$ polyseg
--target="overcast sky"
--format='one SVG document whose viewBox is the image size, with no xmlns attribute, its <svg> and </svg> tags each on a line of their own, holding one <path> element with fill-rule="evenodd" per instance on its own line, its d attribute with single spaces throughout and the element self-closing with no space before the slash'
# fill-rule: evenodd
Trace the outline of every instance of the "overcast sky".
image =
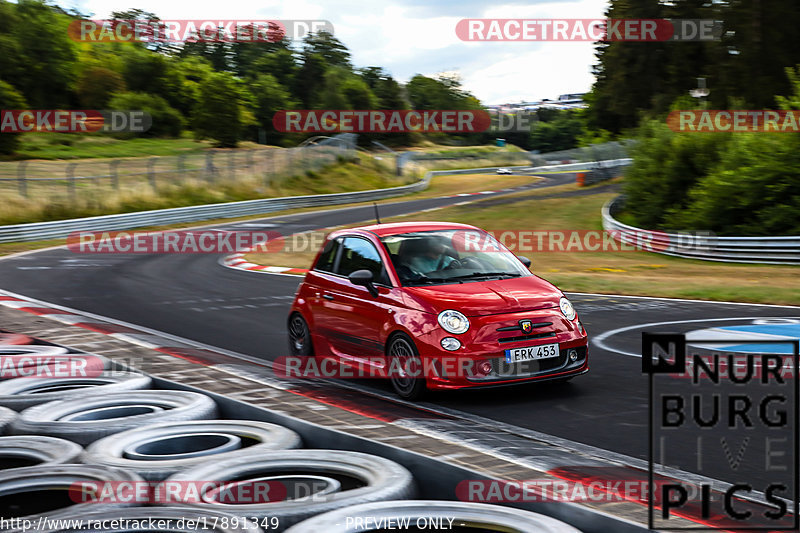
<svg viewBox="0 0 800 533">
<path fill-rule="evenodd" d="M 152 12 L 163 19 L 324 19 L 333 23 L 335 35 L 349 48 L 355 67 L 382 66 L 403 83 L 415 74 L 433 75 L 445 71 L 457 71 L 462 78 L 464 86 L 486 105 L 556 97 L 560 94 L 587 91 L 592 83 L 591 66 L 595 62 L 593 42 L 463 42 L 456 37 L 455 25 L 462 18 L 602 18 L 608 0 L 566 0 L 536 1 L 500 0 L 494 5 L 483 0 L 229 0 L 214 3 L 195 0 L 58 0 L 63 7 L 75 7 L 100 19 L 108 17 L 111 12 L 137 8 Z"/>
</svg>

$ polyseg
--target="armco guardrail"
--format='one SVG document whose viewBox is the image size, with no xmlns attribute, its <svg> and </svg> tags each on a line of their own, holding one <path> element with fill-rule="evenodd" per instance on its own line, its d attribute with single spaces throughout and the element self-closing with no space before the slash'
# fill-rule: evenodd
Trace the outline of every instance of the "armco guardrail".
<svg viewBox="0 0 800 533">
<path fill-rule="evenodd" d="M 74 232 L 87 231 L 116 231 L 178 223 L 191 222 L 264 214 L 287 209 L 334 205 L 389 198 L 426 189 L 432 176 L 441 175 L 496 171 L 497 167 L 485 168 L 436 171 L 430 171 L 418 182 L 403 186 L 384 189 L 330 194 L 272 198 L 176 208 L 36 223 L 0 226 L 0 242 L 20 242 L 63 238 Z M 525 171 L 586 168 L 588 163 L 577 163 L 572 165 L 557 165 L 542 167 L 506 167 Z M 621 160 L 592 163 L 612 166 Z"/>
<path fill-rule="evenodd" d="M 650 251 L 674 256 L 711 261 L 745 263 L 783 264 L 792 265 L 800 264 L 800 236 L 772 237 L 719 237 L 707 232 L 669 233 L 638 228 L 618 222 L 614 217 L 624 203 L 624 197 L 617 197 L 606 204 L 602 210 L 603 228 L 612 234 L 618 241 L 637 246 L 641 246 Z"/>
</svg>

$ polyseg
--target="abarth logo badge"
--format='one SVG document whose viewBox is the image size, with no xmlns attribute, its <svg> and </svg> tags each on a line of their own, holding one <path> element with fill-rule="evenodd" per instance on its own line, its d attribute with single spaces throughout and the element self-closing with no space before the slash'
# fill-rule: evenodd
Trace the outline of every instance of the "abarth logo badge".
<svg viewBox="0 0 800 533">
<path fill-rule="evenodd" d="M 525 333 L 529 333 L 533 330 L 533 325 L 531 320 L 521 320 L 519 323 L 521 330 Z"/>
</svg>

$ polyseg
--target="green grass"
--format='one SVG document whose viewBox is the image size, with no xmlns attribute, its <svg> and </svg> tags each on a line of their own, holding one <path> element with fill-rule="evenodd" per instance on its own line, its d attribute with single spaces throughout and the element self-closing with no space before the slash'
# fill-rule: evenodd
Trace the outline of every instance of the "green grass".
<svg viewBox="0 0 800 533">
<path fill-rule="evenodd" d="M 213 144 L 209 141 L 197 141 L 187 137 L 176 139 L 146 138 L 120 139 L 105 135 L 85 135 L 62 133 L 33 132 L 21 135 L 21 145 L 17 153 L 11 159 L 15 160 L 34 159 L 46 160 L 100 158 L 144 157 L 156 156 L 177 155 L 184 153 L 194 153 L 209 149 Z"/>
<path fill-rule="evenodd" d="M 13 224 L 74 218 L 157 209 L 285 196 L 355 191 L 396 186 L 408 183 L 409 178 L 397 177 L 388 167 L 366 155 L 359 155 L 355 161 L 331 163 L 318 170 L 301 173 L 295 168 L 287 168 L 285 172 L 297 174 L 267 180 L 255 170 L 248 175 L 237 174 L 236 180 L 208 182 L 201 179 L 175 180 L 159 177 L 156 190 L 152 189 L 144 178 L 123 189 L 116 191 L 98 187 L 89 180 L 79 183 L 74 199 L 33 195 L 29 198 L 23 198 L 9 191 L 0 197 L 4 207 L 0 214 L 0 224 Z"/>
<path fill-rule="evenodd" d="M 800 267 L 747 264 L 729 264 L 677 258 L 643 251 L 591 252 L 526 251 L 520 253 L 533 259 L 532 272 L 558 285 L 563 291 L 601 293 L 776 304 L 800 305 Z M 536 198 L 509 204 L 490 206 L 491 199 L 439 210 L 434 213 L 423 213 L 390 218 L 383 221 L 447 221 L 472 224 L 490 231 L 515 230 L 602 230 L 600 208 L 616 193 L 598 193 L 593 195 L 558 198 Z M 249 261 L 270 265 L 306 268 L 313 257 L 313 252 L 301 254 L 248 254 Z M 575 189 L 574 185 L 566 185 L 557 189 L 537 191 L 540 195 Z"/>
</svg>

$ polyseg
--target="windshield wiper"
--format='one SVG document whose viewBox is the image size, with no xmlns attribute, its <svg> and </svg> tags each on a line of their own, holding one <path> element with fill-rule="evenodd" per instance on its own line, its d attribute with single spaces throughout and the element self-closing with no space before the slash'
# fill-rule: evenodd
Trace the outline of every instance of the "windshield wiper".
<svg viewBox="0 0 800 533">
<path fill-rule="evenodd" d="M 522 275 L 518 273 L 502 272 L 475 272 L 475 273 L 457 276 L 449 279 L 465 279 L 483 277 L 494 277 L 498 276 L 503 277 L 519 277 Z"/>
</svg>

